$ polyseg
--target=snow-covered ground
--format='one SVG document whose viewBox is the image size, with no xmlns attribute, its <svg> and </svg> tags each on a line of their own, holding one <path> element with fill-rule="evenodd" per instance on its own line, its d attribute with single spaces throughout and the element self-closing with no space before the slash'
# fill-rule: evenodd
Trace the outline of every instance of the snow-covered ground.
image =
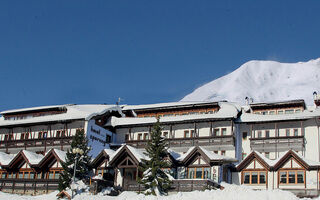
<svg viewBox="0 0 320 200">
<path fill-rule="evenodd" d="M 195 200 L 258 200 L 294 200 L 298 199 L 296 196 L 289 192 L 278 190 L 269 190 L 255 191 L 247 187 L 243 186 L 232 185 L 224 184 L 225 188 L 224 190 L 201 191 L 197 191 L 180 193 L 172 194 L 168 196 L 157 197 L 153 196 L 146 196 L 132 192 L 124 192 L 116 197 L 107 196 L 99 195 L 92 195 L 85 193 L 80 194 L 75 196 L 74 200 L 158 200 Z M 55 195 L 58 193 L 56 192 L 46 195 L 36 196 L 18 196 L 20 195 L 7 194 L 0 192 L 0 199 L 28 200 L 51 200 L 56 199 Z"/>
<path fill-rule="evenodd" d="M 250 61 L 244 64 L 236 70 L 231 73 L 210 82 L 198 88 L 190 94 L 184 97 L 181 101 L 210 101 L 227 100 L 231 102 L 237 102 L 245 105 L 245 97 L 253 98 L 254 102 L 270 102 L 295 99 L 304 99 L 308 105 L 312 105 L 313 101 L 313 92 L 315 91 L 320 92 L 320 85 L 318 84 L 320 80 L 320 58 L 306 62 L 290 63 L 282 63 L 274 61 Z"/>
</svg>

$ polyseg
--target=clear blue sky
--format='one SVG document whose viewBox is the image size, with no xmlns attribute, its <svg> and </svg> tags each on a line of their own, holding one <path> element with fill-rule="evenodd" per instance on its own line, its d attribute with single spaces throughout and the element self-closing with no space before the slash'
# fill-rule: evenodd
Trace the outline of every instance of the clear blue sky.
<svg viewBox="0 0 320 200">
<path fill-rule="evenodd" d="M 79 0 L 55 1 L 26 1 L 2 0 L 0 4 L 0 75 L 1 81 L 0 110 L 43 105 L 74 103 L 115 103 L 119 96 L 125 100 L 121 103 L 132 104 L 153 103 L 179 100 L 199 86 L 234 70 L 245 62 L 254 59 L 264 60 L 266 59 L 287 62 L 305 61 L 320 57 L 320 0 L 301 1 L 287 0 L 264 1 L 244 0 L 226 1 L 203 0 L 199 1 L 175 0 L 163 0 L 159 1 L 145 0 L 83 1 Z"/>
</svg>

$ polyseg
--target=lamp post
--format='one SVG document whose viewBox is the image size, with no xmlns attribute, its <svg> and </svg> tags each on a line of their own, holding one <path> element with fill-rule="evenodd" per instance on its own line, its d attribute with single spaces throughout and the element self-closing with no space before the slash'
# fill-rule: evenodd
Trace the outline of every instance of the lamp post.
<svg viewBox="0 0 320 200">
<path fill-rule="evenodd" d="M 74 167 L 73 180 L 73 184 L 75 184 L 76 170 L 77 161 L 78 157 L 78 154 L 83 155 L 84 151 L 82 149 L 78 148 L 73 148 L 72 151 L 73 154 L 75 154 L 75 160 Z M 74 196 L 74 190 L 76 190 L 71 188 L 72 190 L 72 200 Z"/>
</svg>

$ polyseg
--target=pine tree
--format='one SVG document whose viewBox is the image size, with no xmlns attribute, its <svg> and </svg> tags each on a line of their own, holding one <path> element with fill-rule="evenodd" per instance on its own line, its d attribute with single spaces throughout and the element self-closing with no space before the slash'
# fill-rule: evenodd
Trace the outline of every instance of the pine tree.
<svg viewBox="0 0 320 200">
<path fill-rule="evenodd" d="M 91 165 L 90 164 L 91 158 L 88 154 L 91 148 L 89 147 L 88 146 L 88 140 L 85 135 L 83 129 L 79 130 L 77 130 L 75 135 L 72 140 L 71 147 L 67 152 L 66 155 L 66 162 L 62 162 L 63 171 L 60 176 L 59 179 L 59 189 L 60 191 L 65 189 L 69 187 L 73 179 L 74 168 L 75 160 L 77 157 L 76 172 L 75 176 L 77 180 L 82 180 L 88 177 L 92 169 Z M 74 154 L 71 150 L 76 148 L 80 148 L 83 152 L 84 153 L 82 155 L 78 154 Z"/>
<path fill-rule="evenodd" d="M 170 168 L 170 164 L 164 159 L 168 154 L 166 147 L 167 145 L 165 139 L 161 135 L 161 131 L 162 129 L 160 125 L 159 119 L 158 117 L 157 121 L 153 127 L 150 135 L 150 139 L 147 144 L 145 156 L 149 156 L 150 160 L 143 159 L 141 165 L 140 170 L 143 171 L 143 178 L 138 180 L 139 184 L 143 184 L 146 189 L 145 194 L 148 195 L 152 194 L 153 195 L 160 195 L 167 194 L 169 187 L 170 189 L 171 182 L 168 176 L 162 169 L 166 168 Z"/>
</svg>

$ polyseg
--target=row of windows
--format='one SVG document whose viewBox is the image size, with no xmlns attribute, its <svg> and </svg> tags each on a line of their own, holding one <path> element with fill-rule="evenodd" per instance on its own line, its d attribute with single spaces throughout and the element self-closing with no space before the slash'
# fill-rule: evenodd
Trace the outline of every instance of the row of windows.
<svg viewBox="0 0 320 200">
<path fill-rule="evenodd" d="M 280 180 L 280 184 L 303 184 L 305 179 L 304 175 L 305 175 L 304 171 L 281 171 L 279 172 Z"/>
<path fill-rule="evenodd" d="M 150 117 L 158 117 L 156 116 L 163 117 L 171 117 L 175 116 L 188 115 L 206 114 L 212 114 L 218 112 L 216 111 L 211 111 L 203 112 L 205 111 L 198 112 L 194 111 L 196 112 L 192 112 L 176 113 L 165 114 L 153 115 L 142 115 L 140 116 L 145 118 Z"/>
<path fill-rule="evenodd" d="M 192 168 L 188 168 L 187 178 L 190 179 L 207 179 L 211 178 L 211 171 L 209 167 L 190 167 Z"/>
<path fill-rule="evenodd" d="M 29 171 L 24 171 L 8 173 L 6 172 L 0 172 L 0 175 L 1 179 L 7 179 L 5 178 L 12 179 L 16 179 L 14 178 L 21 179 L 59 179 L 60 174 L 61 170 L 52 170 L 48 172 L 41 172 L 37 173 Z"/>
<path fill-rule="evenodd" d="M 244 179 L 243 183 L 246 184 L 265 184 L 266 182 L 266 172 L 244 172 Z"/>
<path fill-rule="evenodd" d="M 280 171 L 279 174 L 279 184 L 304 184 L 305 182 L 305 172 L 301 170 L 288 170 L 284 171 Z M 256 171 L 252 171 L 248 172 L 244 172 L 243 175 L 243 183 L 246 184 L 266 184 L 266 172 Z"/>
<path fill-rule="evenodd" d="M 283 114 L 289 114 L 298 113 L 302 112 L 302 109 L 287 109 L 283 110 L 277 110 L 261 111 L 257 111 L 253 113 L 255 114 L 268 115 Z"/>
<path fill-rule="evenodd" d="M 31 133 L 21 133 L 20 136 L 20 140 L 29 139 L 33 138 L 32 137 Z M 36 138 L 40 139 L 43 138 L 47 138 L 48 136 L 48 132 L 46 131 L 41 131 L 39 132 L 38 133 L 38 137 Z M 66 131 L 64 130 L 59 130 L 61 131 L 56 131 L 55 137 L 65 137 L 66 135 Z M 11 140 L 15 140 L 14 138 L 14 134 L 12 133 L 8 134 L 5 134 L 4 139 L 4 141 Z"/>
<path fill-rule="evenodd" d="M 294 136 L 298 136 L 299 134 L 299 130 L 297 129 L 286 129 L 285 132 L 287 137 Z M 264 133 L 264 137 L 267 138 L 271 137 L 270 136 L 270 132 L 269 130 L 265 130 Z M 257 130 L 257 136 L 258 138 L 262 138 L 263 137 L 262 133 L 263 133 L 260 129 L 258 132 Z"/>
<path fill-rule="evenodd" d="M 223 136 L 227 135 L 227 129 L 225 128 L 216 128 L 214 129 L 213 130 L 213 136 Z M 196 137 L 195 132 L 193 129 L 191 130 L 185 130 L 184 133 L 184 138 L 191 138 Z M 148 140 L 149 138 L 149 133 L 138 133 L 137 138 L 137 140 Z M 164 138 L 169 138 L 169 132 L 165 131 L 161 133 Z M 129 139 L 129 134 L 126 134 L 125 136 L 125 140 L 128 141 Z"/>
</svg>

